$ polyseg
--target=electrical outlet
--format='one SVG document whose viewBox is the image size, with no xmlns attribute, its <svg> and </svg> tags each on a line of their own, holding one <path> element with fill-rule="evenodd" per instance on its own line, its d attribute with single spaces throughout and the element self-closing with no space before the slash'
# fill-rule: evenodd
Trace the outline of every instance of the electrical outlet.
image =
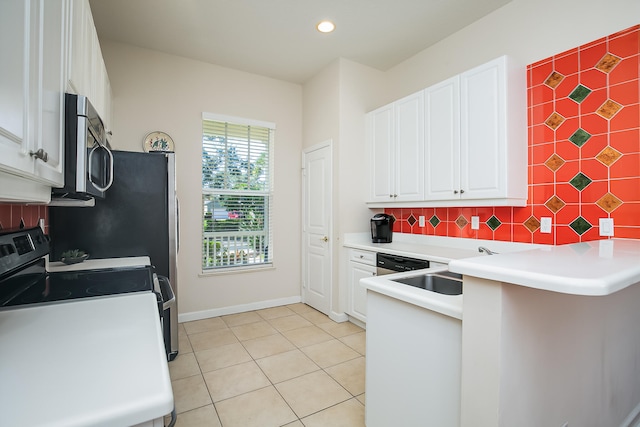
<svg viewBox="0 0 640 427">
<path fill-rule="evenodd" d="M 425 216 L 419 216 L 419 227 L 424 227 L 425 225 Z"/>
<path fill-rule="evenodd" d="M 609 237 L 614 236 L 614 222 L 613 218 L 600 218 L 599 221 L 599 226 L 600 236 L 607 236 Z"/>
<path fill-rule="evenodd" d="M 541 218 L 540 227 L 540 232 L 543 233 L 551 233 L 552 221 L 553 220 L 549 217 L 543 217 Z"/>
<path fill-rule="evenodd" d="M 479 217 L 477 216 L 472 216 L 471 219 L 471 229 L 476 230 L 480 229 L 479 228 Z"/>
</svg>

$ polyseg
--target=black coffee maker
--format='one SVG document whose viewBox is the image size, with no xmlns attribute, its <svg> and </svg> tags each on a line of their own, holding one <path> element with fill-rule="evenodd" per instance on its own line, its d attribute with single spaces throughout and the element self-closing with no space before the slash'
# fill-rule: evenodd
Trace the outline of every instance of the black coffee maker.
<svg viewBox="0 0 640 427">
<path fill-rule="evenodd" d="M 371 234 L 373 243 L 392 243 L 393 225 L 396 219 L 392 215 L 384 214 L 375 214 L 371 219 Z"/>
</svg>

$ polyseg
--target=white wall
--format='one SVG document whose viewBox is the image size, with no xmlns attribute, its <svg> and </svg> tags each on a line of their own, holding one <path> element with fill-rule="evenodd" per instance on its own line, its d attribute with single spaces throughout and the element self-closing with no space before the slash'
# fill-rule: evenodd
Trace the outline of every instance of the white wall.
<svg viewBox="0 0 640 427">
<path fill-rule="evenodd" d="M 382 105 L 505 54 L 510 55 L 523 67 L 537 61 L 638 24 L 640 17 L 640 1 L 636 0 L 513 0 L 506 5 L 393 68 L 387 72 L 389 90 L 378 105 Z"/>
<path fill-rule="evenodd" d="M 177 188 L 180 201 L 180 251 L 178 259 L 179 295 L 179 310 L 182 320 L 211 316 L 244 309 L 258 308 L 266 304 L 300 300 L 300 220 L 301 204 L 300 153 L 302 145 L 302 87 L 298 85 L 119 43 L 101 41 L 101 44 L 113 92 L 113 146 L 117 149 L 141 151 L 143 138 L 149 132 L 158 130 L 166 132 L 174 138 L 177 163 Z M 275 162 L 274 233 L 275 269 L 241 274 L 201 275 L 201 268 L 201 115 L 203 111 L 276 123 Z"/>
<path fill-rule="evenodd" d="M 333 182 L 332 253 L 334 253 L 332 279 L 332 311 L 340 315 L 346 308 L 346 289 L 344 273 L 344 256 L 342 248 L 342 237 L 345 232 L 364 231 L 368 229 L 371 212 L 365 205 L 368 186 L 368 161 L 364 138 L 365 126 L 365 114 L 381 96 L 377 93 L 384 90 L 384 73 L 351 61 L 339 59 L 328 66 L 303 85 L 303 146 L 308 147 L 330 139 L 333 145 Z"/>
</svg>

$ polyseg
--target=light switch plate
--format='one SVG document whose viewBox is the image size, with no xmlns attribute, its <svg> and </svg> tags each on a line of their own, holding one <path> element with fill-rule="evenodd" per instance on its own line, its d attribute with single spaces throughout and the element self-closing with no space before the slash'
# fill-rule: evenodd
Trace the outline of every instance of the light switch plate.
<svg viewBox="0 0 640 427">
<path fill-rule="evenodd" d="M 471 229 L 476 230 L 480 229 L 479 228 L 479 217 L 477 216 L 472 216 L 471 219 Z"/>
<path fill-rule="evenodd" d="M 599 220 L 599 224 L 600 236 L 607 236 L 609 237 L 614 236 L 614 223 L 613 218 L 600 218 Z"/>
<path fill-rule="evenodd" d="M 551 233 L 552 222 L 552 218 L 550 217 L 542 217 L 541 219 L 540 228 L 540 232 L 543 233 Z"/>
<path fill-rule="evenodd" d="M 424 227 L 425 225 L 425 216 L 419 216 L 419 227 Z"/>
</svg>

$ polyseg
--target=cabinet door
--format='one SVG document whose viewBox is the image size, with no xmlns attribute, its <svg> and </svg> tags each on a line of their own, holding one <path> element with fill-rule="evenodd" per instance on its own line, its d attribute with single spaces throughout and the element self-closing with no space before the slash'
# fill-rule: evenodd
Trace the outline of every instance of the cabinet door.
<svg viewBox="0 0 640 427">
<path fill-rule="evenodd" d="M 426 117 L 425 130 L 425 200 L 448 200 L 460 198 L 460 126 L 459 75 L 425 89 L 425 113 Z"/>
<path fill-rule="evenodd" d="M 41 153 L 46 156 L 46 160 L 40 156 L 35 159 L 35 173 L 42 180 L 55 186 L 63 186 L 64 113 L 64 95 L 66 84 L 66 58 L 68 5 L 67 0 L 39 0 L 39 7 L 40 21 L 38 42 L 40 55 L 40 64 L 38 76 L 38 107 L 35 112 L 36 134 L 32 151 Z"/>
<path fill-rule="evenodd" d="M 394 201 L 419 201 L 424 199 L 424 93 L 421 91 L 394 102 L 395 124 L 395 184 Z"/>
<path fill-rule="evenodd" d="M 349 266 L 349 314 L 359 320 L 366 322 L 366 318 L 367 292 L 365 288 L 360 285 L 360 279 L 375 276 L 376 272 L 376 267 L 350 261 Z"/>
<path fill-rule="evenodd" d="M 393 136 L 394 132 L 393 125 L 393 105 L 387 105 L 371 112 L 367 116 L 368 139 L 370 143 L 371 166 L 370 185 L 370 201 L 386 202 L 393 201 L 394 188 L 393 187 L 393 171 L 392 166 L 394 163 Z"/>
<path fill-rule="evenodd" d="M 28 152 L 28 115 L 30 91 L 30 57 L 32 50 L 30 44 L 31 35 L 30 33 L 32 20 L 30 2 L 22 0 L 3 0 L 0 4 L 0 58 L 3 64 L 10 64 L 3 67 L 0 73 L 0 168 L 19 174 L 31 174 L 33 167 L 33 162 Z"/>
<path fill-rule="evenodd" d="M 92 39 L 89 31 L 93 24 L 88 0 L 71 0 L 68 58 L 68 83 L 67 90 L 72 93 L 89 96 L 89 84 L 91 72 L 91 53 Z"/>
<path fill-rule="evenodd" d="M 464 191 L 462 198 L 484 199 L 505 197 L 506 187 L 506 117 L 505 56 L 461 74 L 461 187 Z"/>
</svg>

